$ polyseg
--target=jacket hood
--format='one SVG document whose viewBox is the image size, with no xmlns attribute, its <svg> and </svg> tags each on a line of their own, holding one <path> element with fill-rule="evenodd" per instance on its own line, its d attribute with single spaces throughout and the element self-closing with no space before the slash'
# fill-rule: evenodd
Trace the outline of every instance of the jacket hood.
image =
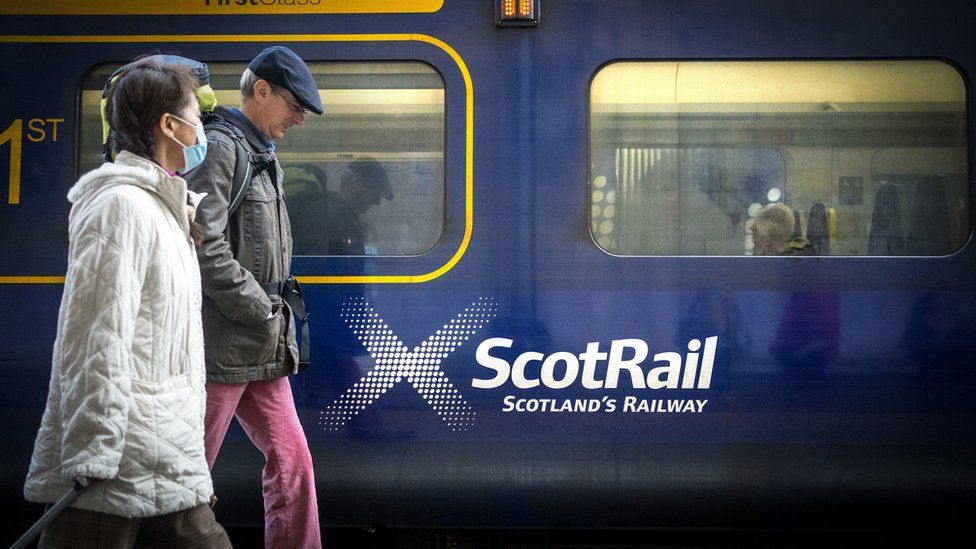
<svg viewBox="0 0 976 549">
<path fill-rule="evenodd" d="M 83 175 L 69 191 L 67 197 L 69 201 L 77 206 L 89 201 L 106 189 L 123 185 L 136 186 L 156 196 L 176 218 L 182 227 L 188 232 L 189 228 L 186 211 L 187 197 L 186 183 L 181 177 L 171 176 L 159 165 L 151 161 L 123 150 L 112 163 L 106 163 L 98 168 Z"/>
</svg>

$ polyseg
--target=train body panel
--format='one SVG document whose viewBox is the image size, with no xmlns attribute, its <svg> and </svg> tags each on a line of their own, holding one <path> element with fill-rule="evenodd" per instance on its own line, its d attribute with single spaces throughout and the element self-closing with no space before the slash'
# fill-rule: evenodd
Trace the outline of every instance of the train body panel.
<svg viewBox="0 0 976 549">
<path fill-rule="evenodd" d="M 311 62 L 325 100 L 326 115 L 292 131 L 279 149 L 290 192 L 337 187 L 346 162 L 370 155 L 386 167 L 397 198 L 365 216 L 375 250 L 335 257 L 314 252 L 294 258 L 311 314 L 313 367 L 291 381 L 315 462 L 323 525 L 519 528 L 958 528 L 976 506 L 976 252 L 970 242 L 973 208 L 971 87 L 968 76 L 976 69 L 975 9 L 965 2 L 751 2 L 544 0 L 539 28 L 497 28 L 490 2 L 447 0 L 434 13 L 278 14 L 162 15 L 0 15 L 0 49 L 8 82 L 0 112 L 0 181 L 10 191 L 16 164 L 20 195 L 0 203 L 0 310 L 5 320 L 0 366 L 6 448 L 0 491 L 8 523 L 28 522 L 38 510 L 19 496 L 47 391 L 61 284 L 41 278 L 64 276 L 68 188 L 100 151 L 95 100 L 107 70 L 150 50 L 178 53 L 210 63 L 219 97 L 233 99 L 236 74 L 264 46 L 283 42 Z M 931 71 L 958 88 L 946 92 L 919 84 L 919 97 L 838 101 L 800 101 L 723 99 L 709 88 L 736 89 L 737 83 L 706 76 L 745 63 L 790 64 L 782 74 L 840 74 L 848 63 L 864 63 L 851 73 Z M 763 202 L 775 188 L 796 209 L 809 236 L 814 202 L 836 211 L 834 253 L 814 257 L 750 257 L 744 225 L 751 202 Z M 260 456 L 239 429 L 233 427 L 213 471 L 222 522 L 261 523 Z M 946 221 L 939 247 L 871 253 L 878 236 L 877 193 L 886 186 L 902 195 L 908 242 L 915 213 L 934 187 Z M 672 71 L 674 95 L 702 93 L 700 111 L 618 96 L 628 84 L 610 85 L 606 102 L 597 97 L 598 78 L 618 69 L 638 74 Z M 673 204 L 643 198 L 673 189 Z M 762 89 L 764 64 L 752 77 Z"/>
</svg>

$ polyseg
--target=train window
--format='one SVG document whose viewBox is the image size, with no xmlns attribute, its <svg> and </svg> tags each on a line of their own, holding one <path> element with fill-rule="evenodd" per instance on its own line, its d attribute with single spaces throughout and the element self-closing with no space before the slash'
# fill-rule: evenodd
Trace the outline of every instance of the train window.
<svg viewBox="0 0 976 549">
<path fill-rule="evenodd" d="M 612 254 L 635 255 L 945 255 L 960 249 L 971 233 L 965 84 L 958 73 L 946 63 L 928 60 L 897 61 L 616 62 L 603 67 L 592 79 L 590 101 L 590 230 L 596 244 Z M 775 246 L 760 245 L 757 225 L 767 223 L 766 210 L 782 209 L 785 241 Z M 793 223 L 783 207 L 765 207 L 778 202 L 792 210 Z"/>
<path fill-rule="evenodd" d="M 444 155 L 445 94 L 443 78 L 430 65 L 419 62 L 310 62 L 326 113 L 322 116 L 306 115 L 304 128 L 293 128 L 278 144 L 278 157 L 285 171 L 284 185 L 291 221 L 296 255 L 417 255 L 432 249 L 441 237 L 444 224 L 445 198 Z M 98 166 L 101 149 L 101 130 L 98 109 L 101 90 L 107 77 L 119 65 L 103 65 L 88 73 L 83 81 L 79 169 L 83 172 Z M 239 81 L 246 63 L 208 62 L 219 106 L 240 106 Z"/>
</svg>

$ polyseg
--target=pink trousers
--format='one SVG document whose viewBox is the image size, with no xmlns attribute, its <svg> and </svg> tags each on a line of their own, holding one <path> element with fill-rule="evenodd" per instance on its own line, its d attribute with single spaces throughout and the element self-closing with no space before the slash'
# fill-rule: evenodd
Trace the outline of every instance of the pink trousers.
<svg viewBox="0 0 976 549">
<path fill-rule="evenodd" d="M 205 445 L 208 464 L 212 468 L 232 418 L 236 416 L 249 438 L 265 457 L 265 466 L 262 474 L 265 515 L 265 547 L 271 549 L 316 549 L 322 547 L 312 462 L 305 435 L 300 423 L 288 379 L 282 378 L 237 384 L 208 382 L 206 386 L 207 398 L 205 425 Z"/>
</svg>

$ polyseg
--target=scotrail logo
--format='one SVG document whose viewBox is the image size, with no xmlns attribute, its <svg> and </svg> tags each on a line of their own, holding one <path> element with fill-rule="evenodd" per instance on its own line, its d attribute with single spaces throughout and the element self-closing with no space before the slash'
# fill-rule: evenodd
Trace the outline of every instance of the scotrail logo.
<svg viewBox="0 0 976 549">
<path fill-rule="evenodd" d="M 472 382 L 473 387 L 481 389 L 493 389 L 501 386 L 510 380 L 517 389 L 531 389 L 542 385 L 550 389 L 563 389 L 578 384 L 586 390 L 616 389 L 623 372 L 629 376 L 632 389 L 710 389 L 718 336 L 705 337 L 704 352 L 699 338 L 688 341 L 688 353 L 683 357 L 679 352 L 661 352 L 653 355 L 652 364 L 660 364 L 644 372 L 645 363 L 650 351 L 646 341 L 634 338 L 610 341 L 609 352 L 602 351 L 600 342 L 588 342 L 584 352 L 578 354 L 562 351 L 547 355 L 532 351 L 522 353 L 511 363 L 491 353 L 496 349 L 513 347 L 513 340 L 505 338 L 491 338 L 482 342 L 475 353 L 478 363 L 496 374 L 490 379 L 475 378 Z M 529 370 L 539 371 L 538 375 L 528 375 Z"/>
<path fill-rule="evenodd" d="M 453 431 L 466 431 L 474 425 L 475 412 L 440 368 L 442 361 L 482 328 L 490 322 L 498 310 L 494 298 L 480 298 L 466 308 L 419 345 L 409 350 L 387 324 L 364 298 L 357 298 L 343 305 L 342 316 L 349 327 L 362 343 L 375 362 L 375 367 L 320 414 L 319 425 L 329 430 L 337 430 L 405 378 Z"/>
<path fill-rule="evenodd" d="M 479 389 L 495 389 L 511 384 L 518 392 L 545 387 L 551 396 L 522 396 L 510 394 L 503 397 L 501 412 L 506 413 L 623 413 L 703 413 L 709 399 L 689 398 L 648 398 L 631 394 L 621 394 L 620 389 L 630 391 L 683 390 L 683 396 L 692 396 L 687 390 L 710 390 L 718 337 L 709 335 L 703 342 L 698 338 L 689 340 L 686 355 L 671 351 L 656 353 L 648 364 L 649 346 L 645 340 L 634 338 L 612 340 L 607 351 L 602 350 L 601 342 L 588 342 L 585 351 L 578 354 L 562 351 L 546 355 L 533 351 L 521 353 L 511 363 L 503 357 L 515 341 L 505 338 L 489 338 L 481 343 L 475 354 L 479 365 L 495 374 L 490 378 L 473 378 L 472 387 Z M 578 394 L 583 391 L 584 397 L 556 397 L 556 391 L 568 388 Z"/>
<path fill-rule="evenodd" d="M 640 338 L 613 339 L 607 347 L 597 341 L 588 342 L 582 352 L 557 351 L 548 355 L 530 350 L 519 354 L 510 362 L 514 340 L 501 337 L 486 338 L 478 346 L 474 354 L 477 364 L 469 383 L 473 390 L 493 390 L 505 387 L 513 393 L 502 397 L 501 413 L 703 413 L 708 400 L 696 398 L 710 390 L 718 345 L 718 335 L 689 339 L 686 352 L 670 351 L 651 353 L 647 342 Z M 441 369 L 442 361 L 488 324 L 497 314 L 498 307 L 494 298 L 479 298 L 419 345 L 409 349 L 365 298 L 358 298 L 344 304 L 341 315 L 375 362 L 375 367 L 319 414 L 319 425 L 328 430 L 338 430 L 405 378 L 452 431 L 466 431 L 473 427 L 476 413 L 463 395 Z M 656 398 L 646 396 L 663 389 L 670 395 L 695 398 Z M 567 389 L 574 395 L 558 397 L 556 391 Z M 626 394 L 638 391 L 644 395 Z"/>
</svg>

